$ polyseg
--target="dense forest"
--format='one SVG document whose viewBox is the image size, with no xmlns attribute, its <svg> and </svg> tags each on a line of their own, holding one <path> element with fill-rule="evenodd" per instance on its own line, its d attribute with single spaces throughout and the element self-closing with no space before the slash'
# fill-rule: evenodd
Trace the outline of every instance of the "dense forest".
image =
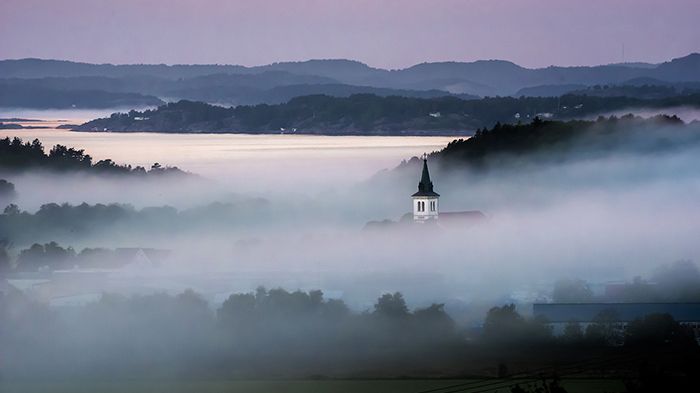
<svg viewBox="0 0 700 393">
<path fill-rule="evenodd" d="M 155 175 L 174 174 L 181 175 L 186 173 L 175 167 L 165 167 L 157 163 L 153 164 L 149 170 L 140 166 L 120 165 L 109 159 L 100 160 L 93 163 L 93 158 L 82 149 L 77 149 L 58 144 L 53 147 L 46 153 L 44 147 L 37 138 L 31 142 L 25 142 L 19 137 L 12 138 L 6 137 L 0 140 L 0 173 L 15 173 L 30 170 L 40 170 L 60 172 L 83 172 L 102 175 Z"/>
<path fill-rule="evenodd" d="M 527 124 L 497 124 L 490 128 L 479 128 L 470 139 L 458 139 L 449 144 L 442 150 L 431 155 L 445 168 L 461 168 L 482 169 L 507 167 L 514 168 L 541 163 L 558 163 L 613 154 L 655 154 L 700 146 L 700 124 L 696 122 L 686 124 L 677 117 L 663 115 L 645 119 L 629 115 L 618 117 L 600 117 L 594 121 L 573 120 L 569 121 L 551 121 L 538 118 Z"/>
<path fill-rule="evenodd" d="M 103 295 L 99 301 L 65 312 L 34 302 L 16 292 L 0 293 L 0 339 L 5 355 L 15 359 L 3 368 L 5 378 L 107 377 L 158 378 L 175 373 L 182 377 L 251 378 L 274 375 L 281 378 L 312 377 L 398 377 L 405 374 L 420 377 L 450 377 L 472 375 L 507 377 L 540 368 L 551 377 L 557 372 L 547 366 L 553 362 L 576 365 L 575 371 L 579 376 L 639 378 L 639 361 L 653 365 L 656 375 L 690 375 L 697 371 L 698 347 L 693 344 L 692 332 L 665 314 L 654 314 L 631 322 L 627 329 L 621 330 L 616 319 L 603 314 L 585 328 L 575 323 L 569 325 L 562 336 L 554 336 L 543 319 L 523 317 L 511 303 L 489 310 L 480 329 L 465 329 L 458 326 L 439 303 L 411 311 L 401 293 L 386 293 L 380 296 L 371 308 L 359 313 L 349 309 L 342 300 L 325 298 L 321 291 L 293 291 L 259 288 L 255 292 L 231 294 L 214 312 L 202 297 L 191 290 L 175 295 L 158 294 L 133 296 Z M 602 375 L 597 360 L 581 365 L 581 359 L 601 359 L 607 356 L 626 359 L 609 365 Z M 611 343 L 624 342 L 622 348 Z"/>
<path fill-rule="evenodd" d="M 86 131 L 202 132 L 294 133 L 305 134 L 373 134 L 394 135 L 417 134 L 448 134 L 469 133 L 478 128 L 492 125 L 498 122 L 505 123 L 528 122 L 536 117 L 563 119 L 574 118 L 628 108 L 663 108 L 681 106 L 700 107 L 700 94 L 677 96 L 654 99 L 643 99 L 624 97 L 600 97 L 585 95 L 566 95 L 559 98 L 549 97 L 501 97 L 465 100 L 454 97 L 428 98 L 414 98 L 394 96 L 384 97 L 368 94 L 360 94 L 347 97 L 333 97 L 322 95 L 297 97 L 284 104 L 244 106 L 226 108 L 198 102 L 182 101 L 165 105 L 153 110 L 116 113 L 107 118 L 93 120 L 74 129 Z"/>
</svg>

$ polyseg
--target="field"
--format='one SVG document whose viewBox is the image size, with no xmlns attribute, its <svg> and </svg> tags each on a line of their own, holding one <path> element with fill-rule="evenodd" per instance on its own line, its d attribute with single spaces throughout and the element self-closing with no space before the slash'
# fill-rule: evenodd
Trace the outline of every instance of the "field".
<svg viewBox="0 0 700 393">
<path fill-rule="evenodd" d="M 31 382 L 27 381 L 17 382 L 0 382 L 0 392 L 5 393 L 240 393 L 353 393 L 417 393 L 428 390 L 443 388 L 434 393 L 459 392 L 510 392 L 508 386 L 517 382 L 524 387 L 533 382 L 532 380 L 505 380 L 492 379 L 488 380 L 325 380 L 235 381 L 89 381 Z M 622 382 L 618 380 L 590 379 L 567 379 L 561 384 L 569 393 L 584 392 L 621 392 L 625 390 Z"/>
</svg>

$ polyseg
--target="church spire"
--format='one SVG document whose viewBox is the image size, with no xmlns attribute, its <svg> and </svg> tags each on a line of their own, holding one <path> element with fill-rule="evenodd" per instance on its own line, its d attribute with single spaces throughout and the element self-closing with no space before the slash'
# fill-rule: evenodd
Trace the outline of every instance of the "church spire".
<svg viewBox="0 0 700 393">
<path fill-rule="evenodd" d="M 424 156 L 423 161 L 423 166 L 421 179 L 418 186 L 419 191 L 424 191 L 433 192 L 433 184 L 430 178 L 429 172 L 427 164 L 427 157 Z"/>
<path fill-rule="evenodd" d="M 418 192 L 412 195 L 413 197 L 420 196 L 434 196 L 439 197 L 439 194 L 435 193 L 433 188 L 433 184 L 430 178 L 427 162 L 427 154 L 423 154 L 423 167 L 422 172 L 421 179 L 418 185 Z"/>
</svg>

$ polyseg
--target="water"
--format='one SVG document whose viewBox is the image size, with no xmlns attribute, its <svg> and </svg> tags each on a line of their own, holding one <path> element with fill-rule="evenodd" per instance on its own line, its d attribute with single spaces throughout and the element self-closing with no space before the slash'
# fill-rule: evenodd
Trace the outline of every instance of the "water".
<svg viewBox="0 0 700 393">
<path fill-rule="evenodd" d="M 395 167 L 402 160 L 441 149 L 455 137 L 416 137 L 284 135 L 212 134 L 118 133 L 79 132 L 57 129 L 58 125 L 84 122 L 98 113 L 52 111 L 48 113 L 33 111 L 29 112 L 0 112 L 0 118 L 18 117 L 37 119 L 43 122 L 24 122 L 23 125 L 41 125 L 51 127 L 46 129 L 0 130 L 0 137 L 21 137 L 25 142 L 37 138 L 41 140 L 47 150 L 55 144 L 62 144 L 84 150 L 96 160 L 111 158 L 117 163 L 149 167 L 154 163 L 173 166 L 230 184 L 237 191 L 260 191 L 266 189 L 325 189 L 344 186 L 367 179 L 378 171 Z"/>
</svg>

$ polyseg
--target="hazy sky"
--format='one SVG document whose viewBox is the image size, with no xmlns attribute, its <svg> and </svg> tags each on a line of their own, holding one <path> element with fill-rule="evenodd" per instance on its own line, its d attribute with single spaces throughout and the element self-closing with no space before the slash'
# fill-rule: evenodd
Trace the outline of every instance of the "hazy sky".
<svg viewBox="0 0 700 393">
<path fill-rule="evenodd" d="M 316 58 L 353 58 L 383 68 L 398 68 L 425 61 L 453 60 L 466 61 L 495 58 L 510 60 L 525 66 L 536 67 L 551 65 L 585 65 L 618 62 L 623 58 L 623 43 L 626 61 L 658 62 L 700 51 L 700 0 L 690 0 L 339 0 L 0 0 L 0 58 L 40 57 L 96 62 L 129 63 L 227 63 L 254 65 L 280 61 Z"/>
</svg>

